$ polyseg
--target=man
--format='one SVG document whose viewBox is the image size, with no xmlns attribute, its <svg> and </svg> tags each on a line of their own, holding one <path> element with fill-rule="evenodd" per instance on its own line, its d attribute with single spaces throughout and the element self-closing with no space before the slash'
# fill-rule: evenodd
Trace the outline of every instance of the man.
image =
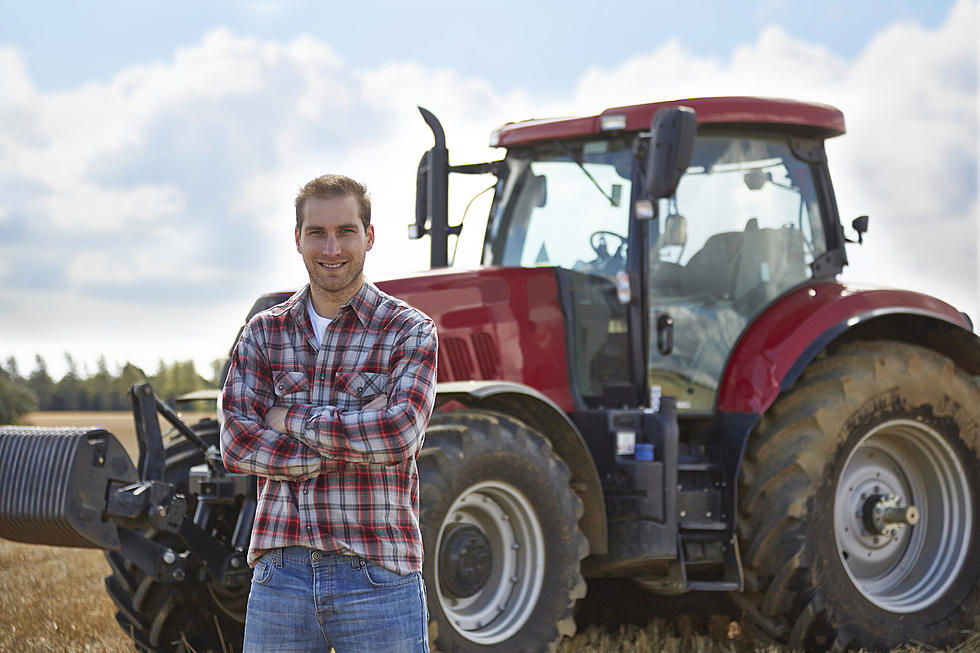
<svg viewBox="0 0 980 653">
<path fill-rule="evenodd" d="M 418 522 L 418 475 L 415 461 L 434 402 L 437 343 L 433 320 L 364 280 L 362 265 L 374 242 L 370 200 L 363 185 L 347 177 L 326 174 L 307 183 L 296 197 L 295 243 L 309 274 L 309 284 L 283 303 L 255 316 L 246 326 L 235 349 L 223 396 L 222 456 L 228 470 L 257 475 L 258 500 L 248 559 L 254 570 L 244 629 L 246 651 L 427 651 L 425 592 L 421 577 L 422 545 Z"/>
</svg>

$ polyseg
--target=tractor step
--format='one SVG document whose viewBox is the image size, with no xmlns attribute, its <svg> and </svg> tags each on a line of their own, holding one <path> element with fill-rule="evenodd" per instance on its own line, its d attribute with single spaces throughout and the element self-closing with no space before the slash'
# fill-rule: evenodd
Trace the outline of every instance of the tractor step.
<svg viewBox="0 0 980 653">
<path fill-rule="evenodd" d="M 687 589 L 691 591 L 737 591 L 741 590 L 741 584 L 736 581 L 699 581 L 687 580 Z"/>
<path fill-rule="evenodd" d="M 678 540 L 678 549 L 686 588 L 691 591 L 741 591 L 743 584 L 743 580 L 736 537 L 721 531 L 703 532 L 697 533 L 680 533 Z"/>
</svg>

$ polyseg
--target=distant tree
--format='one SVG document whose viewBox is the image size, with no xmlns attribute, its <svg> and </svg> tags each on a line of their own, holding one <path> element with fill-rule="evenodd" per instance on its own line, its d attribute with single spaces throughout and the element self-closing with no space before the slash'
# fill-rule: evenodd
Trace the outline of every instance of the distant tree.
<svg viewBox="0 0 980 653">
<path fill-rule="evenodd" d="M 207 388 L 209 383 L 196 372 L 193 360 L 178 361 L 168 365 L 161 360 L 158 366 L 158 372 L 149 380 L 156 395 L 164 401 L 172 405 L 178 396 L 192 391 Z"/>
<path fill-rule="evenodd" d="M 37 398 L 38 406 L 40 410 L 52 410 L 54 406 L 55 383 L 48 373 L 46 363 L 41 354 L 35 354 L 35 368 L 28 377 L 27 384 Z"/>
<path fill-rule="evenodd" d="M 214 388 L 222 388 L 224 380 L 223 375 L 224 369 L 227 362 L 227 357 L 221 357 L 223 358 L 214 359 L 210 365 L 212 373 L 210 382 L 210 386 Z"/>
<path fill-rule="evenodd" d="M 15 424 L 24 414 L 37 409 L 37 398 L 23 379 L 16 375 L 16 365 L 14 364 L 12 373 L 0 367 L 0 424 Z"/>
<path fill-rule="evenodd" d="M 192 360 L 167 363 L 160 359 L 156 374 L 148 375 L 140 367 L 128 362 L 114 374 L 110 371 L 104 355 L 97 359 L 95 373 L 90 373 L 87 366 L 82 373 L 72 355 L 66 352 L 64 356 L 67 370 L 63 377 L 56 382 L 50 377 L 44 357 L 35 355 L 35 368 L 26 380 L 18 376 L 14 358 L 8 358 L 4 366 L 0 366 L 6 380 L 29 390 L 33 402 L 31 410 L 129 410 L 131 406 L 129 394 L 130 389 L 134 384 L 150 382 L 157 397 L 173 405 L 178 396 L 193 391 L 217 386 L 224 361 L 220 358 L 211 363 L 211 373 L 218 378 L 206 379 L 199 375 Z"/>
<path fill-rule="evenodd" d="M 87 410 L 111 410 L 113 406 L 113 396 L 114 391 L 113 378 L 109 371 L 105 357 L 101 355 L 97 362 L 97 372 L 92 376 L 87 375 L 81 382 L 88 405 Z"/>
<path fill-rule="evenodd" d="M 130 408 L 129 390 L 134 384 L 147 382 L 148 378 L 146 374 L 142 369 L 131 363 L 127 362 L 121 369 L 118 375 L 113 379 L 112 386 L 112 410 L 126 410 Z"/>
<path fill-rule="evenodd" d="M 84 410 L 89 409 L 87 398 L 75 361 L 69 353 L 64 353 L 67 371 L 60 381 L 56 384 L 52 403 L 54 410 Z"/>
</svg>

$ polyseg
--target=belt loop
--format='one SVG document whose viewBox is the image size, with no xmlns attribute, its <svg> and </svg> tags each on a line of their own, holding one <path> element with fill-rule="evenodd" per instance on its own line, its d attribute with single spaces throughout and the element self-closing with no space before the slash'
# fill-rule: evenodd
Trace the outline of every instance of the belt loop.
<svg viewBox="0 0 980 653">
<path fill-rule="evenodd" d="M 283 547 L 278 547 L 272 550 L 273 556 L 273 563 L 276 568 L 283 568 Z"/>
<path fill-rule="evenodd" d="M 364 564 L 359 557 L 355 555 L 346 556 L 350 559 L 351 568 L 356 570 Z"/>
</svg>

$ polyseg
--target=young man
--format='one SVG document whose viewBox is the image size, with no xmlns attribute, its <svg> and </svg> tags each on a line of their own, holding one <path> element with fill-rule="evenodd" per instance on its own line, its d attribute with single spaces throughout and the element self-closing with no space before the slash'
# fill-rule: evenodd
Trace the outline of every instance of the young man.
<svg viewBox="0 0 980 653">
<path fill-rule="evenodd" d="M 428 651 L 425 594 L 421 575 L 422 545 L 418 522 L 419 491 L 416 459 L 434 403 L 437 344 L 433 320 L 364 280 L 363 262 L 375 239 L 370 221 L 370 200 L 363 185 L 347 177 L 326 174 L 307 183 L 296 196 L 296 245 L 309 273 L 309 284 L 283 303 L 255 316 L 246 326 L 235 349 L 223 396 L 222 456 L 228 470 L 257 475 L 258 504 L 252 530 L 249 561 L 254 568 L 245 626 L 245 651 L 421 651 Z"/>
</svg>

